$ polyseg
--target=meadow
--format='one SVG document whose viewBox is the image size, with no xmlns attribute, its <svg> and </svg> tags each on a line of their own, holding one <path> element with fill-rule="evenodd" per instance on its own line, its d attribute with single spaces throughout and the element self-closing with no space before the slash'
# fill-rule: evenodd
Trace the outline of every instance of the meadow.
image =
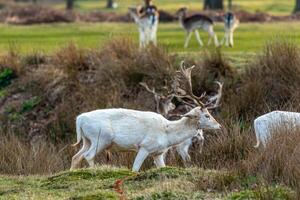
<svg viewBox="0 0 300 200">
<path fill-rule="evenodd" d="M 138 34 L 136 25 L 132 23 L 79 23 L 65 24 L 51 24 L 24 26 L 20 25 L 0 25 L 0 54 L 6 53 L 10 46 L 16 46 L 19 52 L 23 54 L 29 54 L 36 51 L 40 51 L 46 53 L 50 53 L 72 42 L 76 44 L 80 47 L 86 48 L 101 47 L 109 38 L 126 37 L 138 41 Z M 257 53 L 266 43 L 278 36 L 293 40 L 295 42 L 300 42 L 300 22 L 278 22 L 274 23 L 249 23 L 241 24 L 235 34 L 235 48 L 223 48 L 223 52 L 244 56 L 244 55 Z M 188 49 L 183 48 L 185 36 L 184 32 L 178 23 L 162 23 L 159 25 L 158 38 L 159 45 L 163 46 L 173 53 L 194 53 L 201 52 L 204 48 L 200 48 L 194 37 L 192 38 Z M 223 39 L 223 25 L 217 23 L 216 30 L 219 40 Z M 208 34 L 202 31 L 200 33 L 205 44 L 208 40 Z"/>
</svg>

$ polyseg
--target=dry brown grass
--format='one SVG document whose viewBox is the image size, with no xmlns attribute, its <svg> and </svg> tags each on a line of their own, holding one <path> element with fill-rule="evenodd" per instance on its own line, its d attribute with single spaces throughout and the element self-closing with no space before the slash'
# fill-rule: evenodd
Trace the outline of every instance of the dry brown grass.
<svg viewBox="0 0 300 200">
<path fill-rule="evenodd" d="M 231 124 L 226 124 L 229 126 L 223 129 L 222 132 L 217 133 L 213 133 L 205 132 L 205 138 L 206 140 L 204 145 L 202 154 L 199 153 L 197 146 L 192 150 L 194 164 L 201 167 L 211 169 L 229 169 L 237 166 L 240 161 L 245 159 L 248 157 L 249 153 L 253 151 L 253 143 L 254 145 L 253 137 L 251 129 L 241 127 L 242 125 L 238 122 L 231 122 Z"/>
<path fill-rule="evenodd" d="M 292 108 L 295 111 L 299 110 L 299 102 L 300 96 L 298 90 L 300 86 L 300 56 L 298 47 L 291 41 L 282 39 L 278 39 L 275 41 L 268 43 L 264 49 L 263 53 L 251 62 L 244 73 L 240 76 L 240 82 L 233 86 L 228 93 L 231 94 L 226 101 L 225 109 L 236 114 L 238 118 L 251 121 L 257 116 L 271 110 Z"/>
<path fill-rule="evenodd" d="M 293 129 L 289 127 L 283 126 L 278 126 L 273 128 L 273 135 L 269 142 L 268 141 L 266 149 L 261 149 L 254 153 L 250 154 L 247 160 L 243 164 L 248 173 L 252 173 L 262 177 L 271 182 L 281 182 L 292 186 L 296 188 L 300 189 L 300 161 L 299 157 L 300 153 L 300 128 Z"/>
<path fill-rule="evenodd" d="M 13 100 L 16 96 L 20 98 L 18 107 L 22 106 L 24 98 L 35 96 L 40 97 L 41 102 L 26 113 L 17 113 L 20 120 L 11 119 L 7 112 L 0 113 L 1 121 L 6 133 L 12 132 L 20 134 L 20 137 L 2 134 L 0 164 L 0 173 L 19 174 L 46 174 L 69 168 L 70 159 L 76 150 L 68 147 L 60 152 L 64 144 L 71 144 L 75 139 L 74 123 L 76 115 L 83 112 L 96 109 L 110 107 L 122 107 L 145 110 L 154 110 L 153 98 L 139 86 L 139 82 L 144 81 L 161 91 L 172 83 L 172 78 L 178 66 L 178 61 L 163 48 L 151 46 L 144 50 L 138 50 L 137 45 L 128 39 L 113 39 L 100 49 L 80 49 L 73 43 L 51 56 L 47 56 L 36 53 L 23 58 L 14 51 L 1 59 L 0 64 L 4 67 L 11 67 L 19 77 L 7 88 L 8 94 L 4 99 L 0 99 L 1 106 L 12 106 L 9 101 Z M 234 170 L 246 175 L 253 174 L 264 177 L 269 181 L 283 182 L 294 187 L 300 187 L 296 178 L 299 174 L 299 134 L 282 134 L 282 142 L 272 141 L 268 148 L 262 153 L 252 148 L 254 144 L 254 134 L 251 127 L 253 119 L 257 116 L 273 109 L 285 109 L 293 111 L 299 110 L 300 93 L 296 89 L 300 87 L 300 66 L 299 51 L 297 47 L 288 41 L 272 42 L 267 45 L 262 55 L 258 56 L 244 72 L 238 72 L 233 69 L 219 50 L 208 51 L 203 61 L 193 60 L 186 61 L 190 64 L 197 64 L 193 78 L 195 93 L 200 94 L 205 90 L 209 92 L 215 90 L 213 82 L 215 79 L 225 82 L 224 95 L 221 108 L 215 112 L 224 127 L 221 133 L 211 132 L 206 133 L 206 140 L 203 153 L 199 153 L 197 143 L 191 150 L 192 159 L 194 164 L 201 167 L 219 169 L 225 168 Z M 134 153 L 103 153 L 97 157 L 98 163 L 130 167 L 134 157 Z M 31 142 L 35 136 L 44 135 L 48 145 L 42 146 L 36 157 L 32 152 Z M 170 156 L 167 160 L 168 164 L 175 166 L 182 165 L 177 156 Z M 153 161 L 149 159 L 144 163 L 144 168 L 153 167 Z"/>
<path fill-rule="evenodd" d="M 21 175 L 36 174 L 49 174 L 66 169 L 69 164 L 66 157 L 65 152 L 67 147 L 62 148 L 62 145 L 55 145 L 45 140 L 34 143 L 30 143 L 11 133 L 4 135 L 1 132 L 0 137 L 1 137 L 0 144 L 0 170 L 1 174 Z"/>
</svg>

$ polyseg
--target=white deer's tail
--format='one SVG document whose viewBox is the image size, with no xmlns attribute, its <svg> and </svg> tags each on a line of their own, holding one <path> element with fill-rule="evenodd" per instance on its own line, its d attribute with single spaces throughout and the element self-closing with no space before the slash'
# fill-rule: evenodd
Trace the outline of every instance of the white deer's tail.
<svg viewBox="0 0 300 200">
<path fill-rule="evenodd" d="M 81 122 L 80 118 L 77 117 L 76 122 L 76 128 L 77 138 L 77 142 L 74 144 L 72 144 L 73 147 L 76 146 L 81 142 L 82 136 Z"/>
<path fill-rule="evenodd" d="M 254 148 L 258 148 L 260 145 L 260 137 L 259 139 L 260 132 L 262 128 L 259 124 L 260 124 L 259 121 L 260 120 L 255 119 L 254 122 L 254 129 L 257 142 L 255 146 L 254 147 Z"/>
<path fill-rule="evenodd" d="M 257 139 L 257 143 L 254 147 L 254 148 L 258 148 L 260 146 L 260 142 L 259 139 Z"/>
</svg>

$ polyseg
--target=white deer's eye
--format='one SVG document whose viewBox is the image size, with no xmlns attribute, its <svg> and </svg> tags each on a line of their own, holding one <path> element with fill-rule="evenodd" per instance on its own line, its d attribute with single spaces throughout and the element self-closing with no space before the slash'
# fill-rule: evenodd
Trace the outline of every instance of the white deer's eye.
<svg viewBox="0 0 300 200">
<path fill-rule="evenodd" d="M 205 116 L 206 118 L 210 118 L 210 116 L 206 114 Z"/>
</svg>

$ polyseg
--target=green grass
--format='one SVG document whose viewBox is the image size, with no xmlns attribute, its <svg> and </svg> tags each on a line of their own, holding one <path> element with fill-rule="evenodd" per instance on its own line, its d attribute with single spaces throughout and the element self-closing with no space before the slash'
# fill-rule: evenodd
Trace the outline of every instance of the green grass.
<svg viewBox="0 0 300 200">
<path fill-rule="evenodd" d="M 163 200 L 180 199 L 184 200 L 215 199 L 247 199 L 255 197 L 260 197 L 272 195 L 274 199 L 284 197 L 284 199 L 291 199 L 294 194 L 292 190 L 279 186 L 274 186 L 266 187 L 257 182 L 254 183 L 247 188 L 243 186 L 245 179 L 236 176 L 224 171 L 216 171 L 197 169 L 196 168 L 188 169 L 172 168 L 154 169 L 139 173 L 133 173 L 126 169 L 107 167 L 103 167 L 92 170 L 84 169 L 70 172 L 66 171 L 49 177 L 43 176 L 12 177 L 6 176 L 0 176 L 0 199 L 6 200 L 13 199 L 30 199 L 34 200 L 45 199 L 49 199 L 53 200 L 60 199 L 80 199 L 119 200 L 119 195 L 116 191 L 116 180 L 123 180 L 123 184 L 119 187 L 123 190 L 124 195 L 126 199 L 145 200 Z"/>
<path fill-rule="evenodd" d="M 11 46 L 15 47 L 20 53 L 31 54 L 38 51 L 50 53 L 67 44 L 73 42 L 81 47 L 87 48 L 98 47 L 102 45 L 111 38 L 116 37 L 130 37 L 138 42 L 138 36 L 137 29 L 135 24 L 125 23 L 75 23 L 73 24 L 60 24 L 40 25 L 26 26 L 0 25 L 0 54 L 6 53 Z M 223 48 L 225 53 L 233 53 L 242 55 L 260 52 L 265 43 L 278 35 L 293 39 L 296 43 L 300 42 L 300 22 L 286 23 L 283 22 L 279 23 L 264 23 L 266 24 L 254 23 L 242 24 L 237 30 L 235 36 L 235 48 Z M 170 24 L 159 24 L 158 38 L 159 44 L 166 47 L 172 52 L 188 53 L 193 52 L 200 52 L 204 49 L 198 46 L 195 37 L 192 37 L 188 50 L 183 48 L 185 34 L 180 26 L 175 22 Z M 223 31 L 222 24 L 217 24 L 216 31 L 220 41 L 223 36 Z M 205 43 L 207 43 L 207 33 L 201 31 L 201 36 Z"/>
<path fill-rule="evenodd" d="M 260 11 L 267 12 L 272 14 L 281 15 L 290 14 L 294 8 L 295 0 L 283 0 L 285 1 L 279 0 L 233 0 L 234 8 L 239 9 L 246 10 L 252 12 Z M 155 3 L 159 8 L 174 13 L 178 8 L 182 6 L 186 6 L 194 10 L 202 10 L 203 6 L 203 0 L 156 0 Z M 99 10 L 110 11 L 105 9 L 106 1 L 102 0 L 103 1 L 95 0 L 77 0 L 76 5 L 76 9 L 82 11 Z M 123 13 L 127 11 L 128 6 L 136 5 L 140 5 L 142 2 L 142 0 L 115 0 L 119 3 L 119 8 L 114 11 L 116 12 Z M 63 8 L 66 6 L 63 4 L 54 4 L 55 7 L 59 8 Z M 228 1 L 224 1 L 226 6 Z"/>
</svg>

